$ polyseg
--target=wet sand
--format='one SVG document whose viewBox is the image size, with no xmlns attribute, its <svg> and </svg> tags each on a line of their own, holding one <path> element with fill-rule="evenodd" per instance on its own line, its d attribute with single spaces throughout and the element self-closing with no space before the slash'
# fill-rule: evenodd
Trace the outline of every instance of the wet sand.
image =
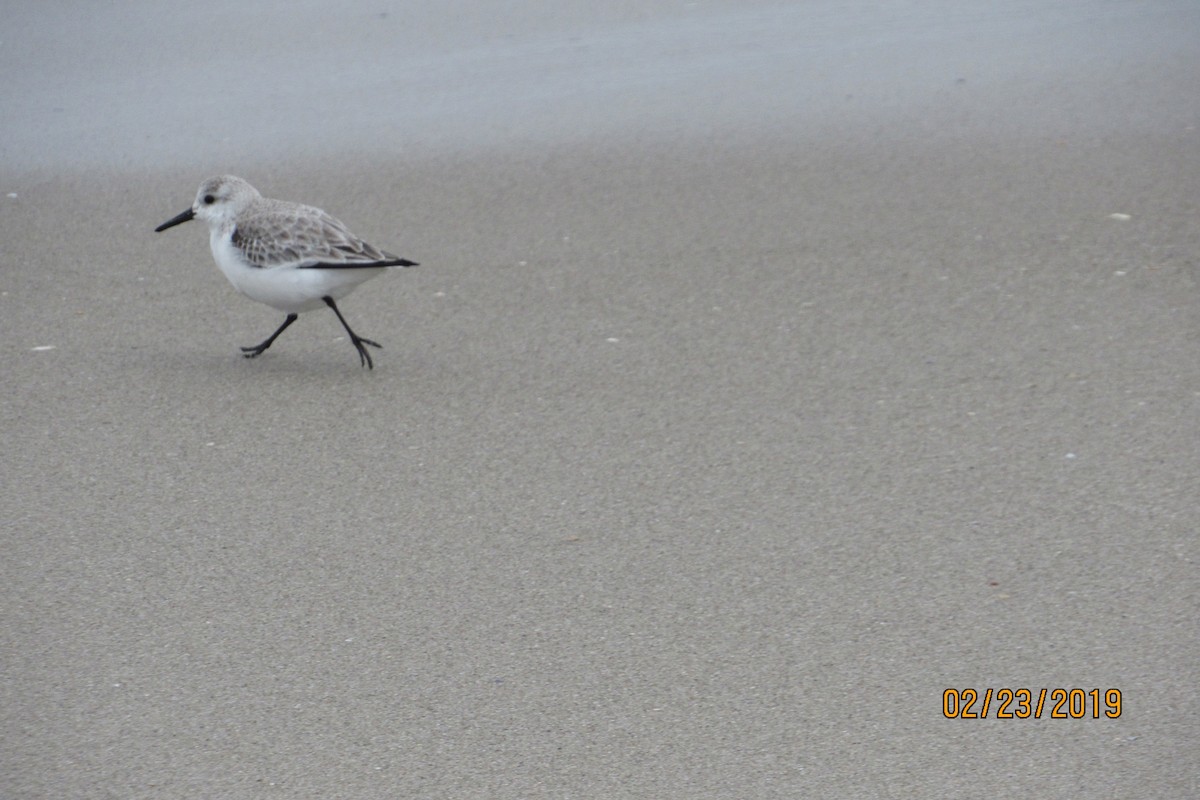
<svg viewBox="0 0 1200 800">
<path fill-rule="evenodd" d="M 685 46 L 660 57 L 683 66 L 666 86 L 629 67 L 613 129 L 588 130 L 585 96 L 559 129 L 550 110 L 515 135 L 510 121 L 468 136 L 479 107 L 444 110 L 450 140 L 416 133 L 390 155 L 368 137 L 337 152 L 295 136 L 280 151 L 246 143 L 163 156 L 148 130 L 145 163 L 109 129 L 111 152 L 8 150 L 0 195 L 3 476 L 3 796 L 8 797 L 1184 797 L 1197 794 L 1197 446 L 1200 371 L 1197 302 L 1197 14 L 1187 5 L 1079 3 L 999 22 L 971 4 L 932 31 L 907 17 L 869 27 L 816 3 L 813 18 L 762 3 L 703 71 Z M 339 304 L 357 331 L 385 345 L 365 372 L 332 313 L 308 313 L 256 361 L 236 354 L 276 328 L 281 315 L 237 296 L 214 267 L 200 225 L 153 234 L 152 227 L 186 207 L 202 177 L 234 169 L 267 194 L 323 206 L 372 243 L 423 264 L 369 284 Z M 519 57 L 617 53 L 631 43 L 661 45 L 676 15 L 698 48 L 714 36 L 704 7 L 619 20 L 545 21 Z M 1119 689 L 1120 718 L 1051 719 L 945 719 L 945 689 Z M 846 73 L 772 74 L 751 58 L 776 12 L 824 49 L 816 65 L 860 64 Z M 529 80 L 498 29 L 484 43 L 523 80 L 524 102 L 549 85 Z M 810 126 L 801 106 L 766 114 L 770 99 L 800 92 L 826 104 Z M 714 73 L 743 95 L 696 109 Z M 448 52 L 476 29 L 444 24 Z M 928 42 L 955 54 L 939 71 Z M 898 65 L 877 81 L 863 63 Z M 163 129 L 186 121 L 167 108 Z"/>
</svg>

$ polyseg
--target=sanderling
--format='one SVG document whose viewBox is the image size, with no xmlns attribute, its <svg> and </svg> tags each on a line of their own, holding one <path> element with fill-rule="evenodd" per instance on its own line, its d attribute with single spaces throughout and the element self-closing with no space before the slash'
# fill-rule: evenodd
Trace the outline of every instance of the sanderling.
<svg viewBox="0 0 1200 800">
<path fill-rule="evenodd" d="M 316 207 L 265 198 L 244 179 L 225 174 L 204 181 L 191 208 L 155 228 L 156 233 L 198 217 L 210 226 L 210 246 L 217 266 L 236 289 L 250 298 L 288 313 L 284 322 L 269 338 L 255 346 L 241 348 L 246 359 L 258 356 L 302 313 L 326 305 L 334 311 L 360 355 L 360 364 L 373 369 L 372 359 L 364 344 L 379 348 L 379 343 L 356 335 L 334 302 L 391 266 L 411 267 L 418 264 L 373 247 L 352 234 L 343 223 Z"/>
</svg>

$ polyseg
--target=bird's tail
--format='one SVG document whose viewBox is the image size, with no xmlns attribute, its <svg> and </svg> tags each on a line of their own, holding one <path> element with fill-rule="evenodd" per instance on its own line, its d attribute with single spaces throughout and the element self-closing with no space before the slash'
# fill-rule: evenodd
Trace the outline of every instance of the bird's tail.
<svg viewBox="0 0 1200 800">
<path fill-rule="evenodd" d="M 387 257 L 388 261 L 381 261 L 373 266 L 394 266 L 407 267 L 418 266 L 420 263 L 401 258 L 391 253 L 383 251 L 383 255 Z"/>
</svg>

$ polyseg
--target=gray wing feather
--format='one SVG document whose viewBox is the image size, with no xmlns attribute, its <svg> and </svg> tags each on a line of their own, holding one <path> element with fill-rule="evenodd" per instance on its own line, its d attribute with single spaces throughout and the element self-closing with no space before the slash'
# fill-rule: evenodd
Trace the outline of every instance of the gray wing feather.
<svg viewBox="0 0 1200 800">
<path fill-rule="evenodd" d="M 284 267 L 301 268 L 319 265 L 349 268 L 357 266 L 369 267 L 383 261 L 396 260 L 395 256 L 371 246 L 357 237 L 340 221 L 320 209 L 301 205 L 280 203 L 239 221 L 233 233 L 233 244 L 240 249 L 248 261 L 256 266 L 267 269 Z"/>
</svg>

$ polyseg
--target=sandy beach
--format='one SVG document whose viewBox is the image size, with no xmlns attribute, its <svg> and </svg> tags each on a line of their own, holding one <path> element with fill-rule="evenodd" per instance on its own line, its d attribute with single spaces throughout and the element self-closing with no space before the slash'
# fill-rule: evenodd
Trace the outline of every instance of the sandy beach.
<svg viewBox="0 0 1200 800">
<path fill-rule="evenodd" d="M 550 15 L 529 4 L 352 4 L 335 20 L 318 6 L 237 12 L 234 5 L 16 11 L 3 55 L 6 140 L 0 147 L 0 330 L 2 342 L 0 795 L 6 798 L 387 798 L 1200 797 L 1197 487 L 1200 476 L 1200 203 L 1200 9 L 1188 2 L 917 3 L 895 8 L 827 3 L 564 4 Z M 236 172 L 268 195 L 324 207 L 369 242 L 422 263 L 368 284 L 339 304 L 358 332 L 383 344 L 365 371 L 331 312 L 307 313 L 260 359 L 238 357 L 282 323 L 282 314 L 238 296 L 214 266 L 201 224 L 152 233 L 191 202 L 203 178 Z M 1000 718 L 1001 689 L 1084 690 L 1079 718 Z M 993 692 L 986 720 L 945 717 L 945 690 Z"/>
</svg>

